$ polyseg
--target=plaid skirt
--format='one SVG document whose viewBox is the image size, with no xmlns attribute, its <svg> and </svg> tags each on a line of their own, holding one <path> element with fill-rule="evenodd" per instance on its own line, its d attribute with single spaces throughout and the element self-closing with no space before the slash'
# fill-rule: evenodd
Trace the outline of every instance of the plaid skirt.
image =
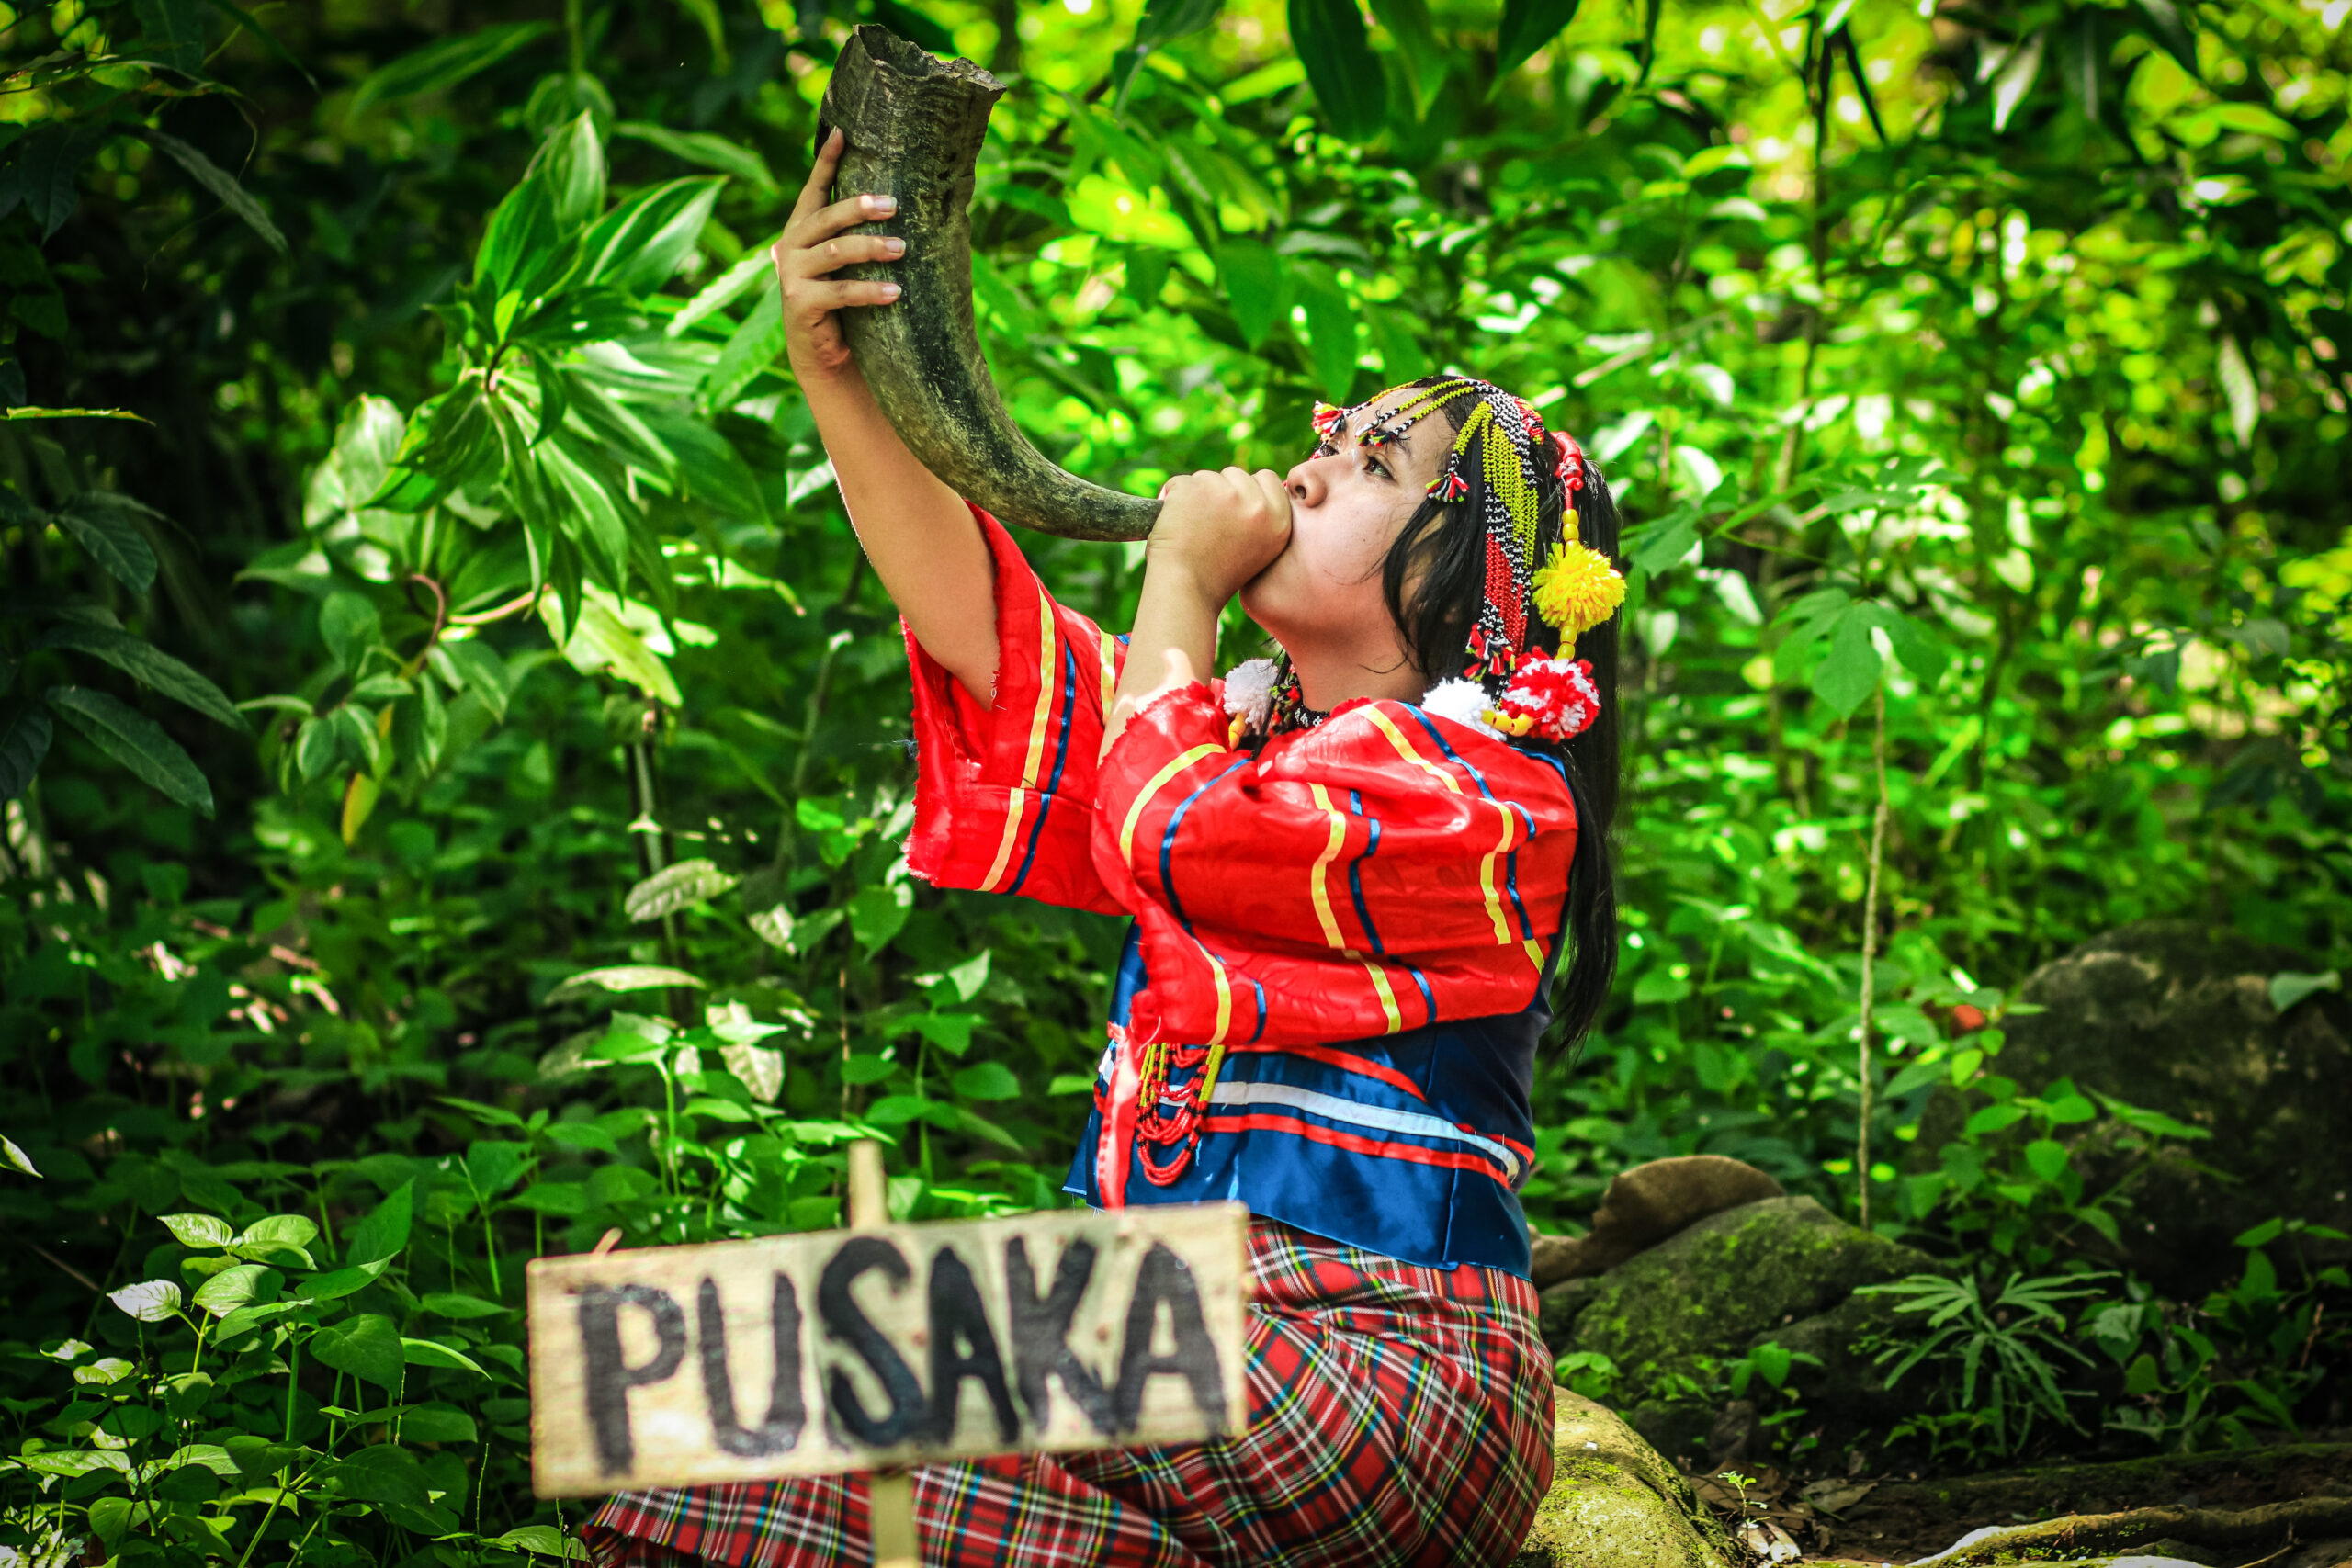
<svg viewBox="0 0 2352 1568">
<path fill-rule="evenodd" d="M 1249 1420 L 1242 1435 L 1198 1444 L 1021 1456 L 920 1467 L 910 1472 L 921 1560 L 936 1568 L 1238 1568 L 1278 1562 L 1295 1568 L 1503 1563 L 1516 1554 L 1553 1472 L 1552 1363 L 1536 1330 L 1537 1298 L 1529 1281 L 1493 1269 L 1422 1268 L 1254 1219 L 1250 1236 L 1256 1293 L 1249 1322 Z M 584 1532 L 598 1568 L 802 1568 L 871 1561 L 865 1482 L 854 1475 L 619 1494 L 605 1501 Z"/>
</svg>

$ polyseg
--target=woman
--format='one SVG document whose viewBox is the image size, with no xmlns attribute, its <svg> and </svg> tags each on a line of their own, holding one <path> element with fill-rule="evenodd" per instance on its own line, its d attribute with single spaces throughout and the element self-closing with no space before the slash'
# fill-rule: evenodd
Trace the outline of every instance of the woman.
<svg viewBox="0 0 2352 1568">
<path fill-rule="evenodd" d="M 881 197 L 826 203 L 842 144 L 835 134 L 775 249 L 792 356 L 864 547 L 903 615 L 914 676 L 920 785 L 910 864 L 933 882 L 1133 916 L 1091 1115 L 1069 1188 L 1099 1206 L 1238 1197 L 1253 1211 L 1249 1426 L 1236 1439 L 917 1469 L 917 1529 L 926 1562 L 1144 1565 L 1502 1562 L 1514 1552 L 1551 1478 L 1551 1387 L 1517 1193 L 1530 1171 L 1532 1062 L 1564 948 L 1566 1034 L 1581 1034 L 1606 995 L 1617 944 L 1605 837 L 1616 784 L 1612 724 L 1615 514 L 1599 473 L 1520 400 L 1467 377 L 1425 378 L 1350 410 L 1317 408 L 1313 454 L 1283 476 L 1230 468 L 1168 482 L 1131 637 L 1123 643 L 1049 597 L 1006 533 L 919 465 L 883 417 L 846 349 L 833 311 L 889 306 L 896 285 L 831 279 L 842 265 L 899 257 L 901 242 L 844 232 L 889 210 Z M 613 1568 L 867 1562 L 864 1484 L 834 1478 L 617 1496 L 590 1529 L 597 1561 Z M 1283 650 L 1213 682 L 1217 615 L 1235 594 Z"/>
</svg>

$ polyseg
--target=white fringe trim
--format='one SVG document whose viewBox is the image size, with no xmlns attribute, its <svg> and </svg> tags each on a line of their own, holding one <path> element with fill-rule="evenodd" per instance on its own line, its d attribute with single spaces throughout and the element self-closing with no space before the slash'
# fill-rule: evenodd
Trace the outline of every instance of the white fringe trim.
<svg viewBox="0 0 2352 1568">
<path fill-rule="evenodd" d="M 1494 704 L 1480 682 L 1464 678 L 1453 678 L 1441 682 L 1429 690 L 1419 705 L 1426 712 L 1476 730 L 1495 739 L 1504 739 L 1502 732 L 1486 720 L 1484 716 Z"/>
<path fill-rule="evenodd" d="M 1224 703 L 1227 713 L 1242 717 L 1246 731 L 1261 734 L 1270 720 L 1276 671 L 1273 660 L 1261 657 L 1235 667 L 1225 678 Z"/>
</svg>

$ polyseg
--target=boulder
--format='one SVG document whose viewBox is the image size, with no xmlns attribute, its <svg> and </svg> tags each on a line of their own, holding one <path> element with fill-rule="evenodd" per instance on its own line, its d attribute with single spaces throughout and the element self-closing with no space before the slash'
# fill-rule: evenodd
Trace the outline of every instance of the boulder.
<svg viewBox="0 0 2352 1568">
<path fill-rule="evenodd" d="M 2076 1130 L 2077 1163 L 2093 1187 L 2129 1179 L 2132 1208 L 2115 1259 L 2177 1297 L 2193 1299 L 2241 1269 L 2234 1236 L 2276 1216 L 2352 1229 L 2352 998 L 2320 990 L 2280 1011 L 2271 1005 L 2271 976 L 2316 967 L 2297 953 L 2187 921 L 2146 921 L 2119 928 L 2034 972 L 2018 996 L 2043 1011 L 2009 1016 L 1996 1069 L 2034 1093 L 2060 1077 L 2211 1133 L 2211 1139 L 2171 1145 L 2142 1169 L 2107 1151 L 2093 1128 Z M 1932 1103 L 1916 1146 L 1925 1156 L 1953 1134 L 1974 1104 L 1949 1092 Z M 2352 1245 L 2302 1238 L 2308 1262 L 2352 1259 Z"/>
<path fill-rule="evenodd" d="M 1720 1526 L 1697 1502 L 1681 1475 L 1611 1411 L 1565 1388 L 1555 1388 L 1555 1468 L 1552 1487 L 1539 1506 L 1535 1522 L 1510 1568 L 1724 1568 L 1733 1557 Z"/>
<path fill-rule="evenodd" d="M 1939 1269 L 1928 1256 L 1847 1224 L 1807 1197 L 1783 1197 L 1750 1203 L 1707 1218 L 1594 1280 L 1573 1280 L 1542 1293 L 1542 1328 L 1555 1355 L 1579 1349 L 1607 1355 L 1619 1371 L 1619 1397 L 1634 1427 L 1668 1453 L 1688 1453 L 1703 1445 L 1719 1412 L 1701 1393 L 1713 1383 L 1714 1368 L 1768 1339 L 1813 1352 L 1826 1362 L 1812 1392 L 1830 1398 L 1847 1388 L 1883 1399 L 1883 1384 L 1869 1390 L 1873 1368 L 1851 1352 L 1849 1334 L 1877 1321 L 1871 1297 L 1848 1307 L 1855 1289 Z M 1823 1405 L 1818 1413 L 1834 1419 L 1849 1413 Z"/>
<path fill-rule="evenodd" d="M 1731 1208 L 1784 1194 L 1773 1177 L 1743 1162 L 1718 1156 L 1690 1156 L 1653 1161 L 1620 1173 L 1611 1181 L 1585 1236 L 1538 1236 L 1532 1243 L 1532 1279 L 1538 1290 L 1572 1279 L 1600 1274 L 1701 1220 Z"/>
</svg>

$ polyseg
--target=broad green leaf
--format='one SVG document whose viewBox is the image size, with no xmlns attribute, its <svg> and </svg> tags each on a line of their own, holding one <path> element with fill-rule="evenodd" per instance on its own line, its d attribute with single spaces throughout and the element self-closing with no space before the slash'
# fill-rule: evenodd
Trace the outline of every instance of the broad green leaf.
<svg viewBox="0 0 2352 1568">
<path fill-rule="evenodd" d="M 511 1529 L 494 1540 L 492 1544 L 514 1548 L 537 1555 L 564 1559 L 572 1558 L 586 1560 L 587 1553 L 584 1544 L 575 1539 L 567 1537 L 553 1525 L 528 1525 Z"/>
<path fill-rule="evenodd" d="M 961 1068 L 953 1075 L 951 1081 L 955 1092 L 960 1097 L 983 1100 L 1003 1100 L 1016 1098 L 1022 1093 L 1018 1077 L 1001 1062 L 985 1061 Z"/>
<path fill-rule="evenodd" d="M 679 131 L 657 124 L 628 120 L 614 126 L 615 136 L 639 141 L 689 163 L 743 179 L 764 194 L 775 195 L 780 188 L 763 157 L 753 149 L 711 133 Z M 763 252 L 755 252 L 746 259 L 764 264 L 767 260 Z"/>
<path fill-rule="evenodd" d="M 431 1502 L 426 1476 L 416 1457 L 398 1445 L 386 1443 L 356 1449 L 349 1457 L 333 1462 L 325 1471 L 325 1479 L 340 1495 L 356 1501 L 424 1507 Z M 394 1355 L 398 1353 L 398 1339 L 393 1340 Z"/>
<path fill-rule="evenodd" d="M 201 0 L 137 0 L 133 9 L 144 36 L 139 46 L 140 51 L 187 77 L 201 76 L 206 54 Z"/>
<path fill-rule="evenodd" d="M 590 970 L 571 976 L 549 992 L 544 1001 L 550 1004 L 601 994 L 615 994 L 670 987 L 707 988 L 707 982 L 681 970 L 650 965 L 620 965 Z"/>
<path fill-rule="evenodd" d="M 287 240 L 254 197 L 236 179 L 209 160 L 200 150 L 179 139 L 151 128 L 143 132 L 144 138 L 181 165 L 195 180 L 282 255 L 288 249 Z"/>
<path fill-rule="evenodd" d="M 1924 687 L 1933 687 L 1950 665 L 1951 653 L 1920 621 L 1881 602 L 1878 624 L 1885 629 L 1894 656 L 1907 672 Z"/>
<path fill-rule="evenodd" d="M 144 593 L 153 582 L 157 565 L 152 547 L 133 519 L 133 515 L 153 515 L 147 507 L 111 492 L 93 491 L 75 496 L 52 515 L 55 523 L 83 547 L 104 570 L 132 591 Z"/>
<path fill-rule="evenodd" d="M 1877 684 L 1883 661 L 1871 635 L 1872 619 L 1864 605 L 1849 608 L 1832 630 L 1830 649 L 1814 676 L 1812 689 L 1838 716 L 1850 716 L 1869 696 Z"/>
<path fill-rule="evenodd" d="M 2044 1182 L 2055 1182 L 2065 1169 L 2069 1159 L 2069 1152 L 2064 1145 L 2050 1139 L 2040 1139 L 2028 1144 L 2023 1152 L 2028 1167 Z"/>
<path fill-rule="evenodd" d="M 104 627 L 70 624 L 51 627 L 38 642 L 38 647 L 70 649 L 96 656 L 133 675 L 141 682 L 243 734 L 249 732 L 249 724 L 216 684 L 183 662 L 137 637 Z"/>
<path fill-rule="evenodd" d="M 904 925 L 912 905 L 912 890 L 906 883 L 899 883 L 884 886 L 868 887 L 853 896 L 849 903 L 849 918 L 852 932 L 869 956 L 889 942 Z"/>
<path fill-rule="evenodd" d="M 20 704 L 0 712 L 0 801 L 18 799 L 36 774 L 50 748 L 54 728 L 47 714 L 29 704 Z"/>
<path fill-rule="evenodd" d="M 476 1424 L 470 1416 L 455 1405 L 436 1402 L 410 1406 L 400 1417 L 399 1437 L 401 1443 L 423 1442 L 451 1444 L 475 1444 L 480 1440 Z"/>
<path fill-rule="evenodd" d="M 393 403 L 379 396 L 362 396 L 346 410 L 337 428 L 329 457 L 314 469 L 305 491 L 304 525 L 316 530 L 365 508 L 382 484 L 401 449 L 406 432 L 406 422 Z"/>
<path fill-rule="evenodd" d="M 395 1258 L 408 1245 L 414 1198 L 414 1181 L 413 1178 L 390 1192 L 372 1213 L 351 1228 L 345 1239 L 345 1258 L 347 1265 L 357 1266 Z"/>
<path fill-rule="evenodd" d="M 1154 49 L 1198 32 L 1216 22 L 1224 0 L 1147 0 L 1136 26 L 1133 46 L 1138 51 Z"/>
<path fill-rule="evenodd" d="M 1288 0 L 1287 16 L 1292 43 L 1310 84 L 1336 131 L 1344 139 L 1367 140 L 1380 130 L 1385 109 L 1385 78 L 1369 45 L 1366 30 L 1355 0 Z"/>
<path fill-rule="evenodd" d="M 23 1149 L 12 1140 L 0 1134 L 0 1162 L 26 1175 L 40 1179 L 42 1175 Z"/>
<path fill-rule="evenodd" d="M 756 475 L 732 445 L 707 423 L 678 415 L 648 413 L 647 427 L 675 458 L 677 473 L 684 479 L 686 498 L 715 510 L 729 522 L 766 524 L 771 517 Z"/>
<path fill-rule="evenodd" d="M 1999 1132 L 2023 1120 L 2028 1113 L 2023 1108 L 2014 1105 L 1992 1105 L 1984 1107 L 1972 1114 L 1965 1125 L 1966 1134 L 1975 1136 Z"/>
<path fill-rule="evenodd" d="M 202 1249 L 216 1250 L 226 1247 L 235 1239 L 236 1232 L 227 1222 L 214 1215 L 196 1213 L 176 1213 L 160 1216 L 160 1221 L 183 1246 Z"/>
<path fill-rule="evenodd" d="M 367 653 L 382 640 L 379 615 L 368 596 L 345 590 L 330 593 L 321 604 L 317 616 L 320 635 L 337 669 L 347 676 L 356 674 Z"/>
<path fill-rule="evenodd" d="M 606 179 L 603 147 L 590 115 L 582 112 L 570 122 L 550 130 L 545 141 L 546 175 L 559 230 L 568 233 L 584 226 L 605 209 Z"/>
<path fill-rule="evenodd" d="M 740 392 L 763 370 L 773 365 L 785 347 L 786 332 L 782 318 L 780 290 L 766 289 L 722 350 L 718 360 L 707 375 L 701 389 L 702 400 L 712 409 L 731 407 Z"/>
<path fill-rule="evenodd" d="M 220 1318 L 241 1307 L 265 1302 L 276 1296 L 283 1278 L 278 1271 L 260 1264 L 237 1264 L 212 1276 L 195 1291 L 193 1303 Z"/>
<path fill-rule="evenodd" d="M 605 587 L 617 595 L 626 590 L 629 532 L 628 515 L 637 509 L 592 468 L 593 457 L 560 435 L 535 449 L 549 495 L 558 498 L 560 524 L 597 566 Z"/>
<path fill-rule="evenodd" d="M 581 238 L 579 276 L 583 282 L 603 284 L 636 295 L 650 294 L 671 277 L 702 234 L 723 179 L 702 175 L 671 182 L 639 194 L 596 221 Z"/>
<path fill-rule="evenodd" d="M 388 1257 L 360 1264 L 314 1275 L 300 1283 L 299 1295 L 319 1302 L 337 1300 L 356 1292 L 381 1276 L 390 1266 L 391 1258 Z"/>
<path fill-rule="evenodd" d="M 1412 111 L 1416 119 L 1426 119 L 1447 74 L 1448 51 L 1439 39 L 1426 0 L 1372 0 L 1374 17 L 1389 32 L 1396 46 L 1395 51 L 1412 96 Z"/>
<path fill-rule="evenodd" d="M 432 656 L 436 670 L 451 684 L 475 693 L 496 719 L 503 721 L 512 687 L 508 666 L 494 649 L 477 637 L 435 644 Z"/>
<path fill-rule="evenodd" d="M 1696 511 L 1682 509 L 1642 528 L 1630 542 L 1629 561 L 1638 572 L 1653 576 L 1680 563 L 1699 541 L 1701 520 Z"/>
<path fill-rule="evenodd" d="M 363 79 L 351 100 L 350 112 L 356 115 L 377 103 L 458 85 L 552 30 L 552 24 L 543 21 L 496 24 L 457 32 L 390 62 Z"/>
<path fill-rule="evenodd" d="M 1352 384 L 1361 346 L 1361 328 L 1358 310 L 1335 280 L 1312 273 L 1298 279 L 1300 301 L 1305 310 L 1306 333 L 1319 386 L 1327 400 L 1345 403 Z"/>
<path fill-rule="evenodd" d="M 376 1314 L 361 1314 L 326 1325 L 312 1337 L 308 1345 L 310 1354 L 323 1364 L 394 1393 L 400 1388 L 405 1360 L 402 1341 L 390 1319 Z"/>
<path fill-rule="evenodd" d="M 131 1284 L 110 1292 L 108 1298 L 119 1309 L 140 1322 L 162 1322 L 176 1314 L 184 1300 L 181 1287 L 170 1281 L 158 1280 Z"/>
<path fill-rule="evenodd" d="M 1246 342 L 1254 349 L 1260 346 L 1280 319 L 1286 302 L 1285 276 L 1281 259 L 1270 246 L 1252 239 L 1233 239 L 1221 245 L 1216 253 L 1217 268 L 1228 304 Z"/>
<path fill-rule="evenodd" d="M 1548 44 L 1575 19 L 1581 0 L 1505 0 L 1498 40 L 1494 76 L 1498 84 Z"/>
<path fill-rule="evenodd" d="M 209 818 L 214 813 L 210 786 L 184 750 L 157 725 L 108 694 L 79 687 L 52 687 L 44 694 L 45 700 L 103 751 L 167 797 Z"/>
<path fill-rule="evenodd" d="M 514 1309 L 468 1294 L 450 1292 L 432 1292 L 422 1296 L 419 1305 L 427 1313 L 455 1320 L 469 1320 L 510 1314 Z"/>
<path fill-rule="evenodd" d="M 651 920 L 707 901 L 733 888 L 740 879 L 719 868 L 708 859 L 698 858 L 677 863 L 632 886 L 625 898 L 625 913 L 633 923 Z"/>
<path fill-rule="evenodd" d="M 582 592 L 578 596 L 582 602 L 575 616 L 567 617 L 564 613 L 568 601 L 560 591 L 551 591 L 541 597 L 540 613 L 551 634 L 556 634 L 564 620 L 571 620 L 571 631 L 561 643 L 564 658 L 583 673 L 609 672 L 635 685 L 647 695 L 676 707 L 683 700 L 674 680 L 663 661 L 605 601 Z"/>
</svg>

